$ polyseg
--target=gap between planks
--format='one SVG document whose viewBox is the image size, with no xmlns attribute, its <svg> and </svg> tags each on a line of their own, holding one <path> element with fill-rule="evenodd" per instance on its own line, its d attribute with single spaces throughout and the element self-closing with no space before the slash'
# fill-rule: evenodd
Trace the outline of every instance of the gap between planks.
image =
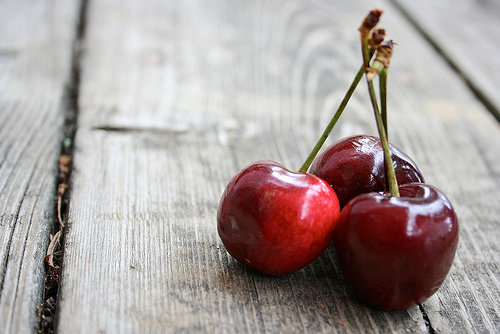
<svg viewBox="0 0 500 334">
<path fill-rule="evenodd" d="M 89 0 L 80 0 L 78 16 L 72 45 L 70 71 L 69 80 L 65 88 L 62 98 L 64 124 L 62 128 L 63 134 L 61 144 L 61 149 L 58 161 L 59 168 L 57 177 L 54 197 L 55 201 L 52 220 L 53 224 L 52 227 L 53 235 L 60 234 L 53 251 L 54 267 L 45 264 L 46 272 L 44 287 L 43 303 L 37 309 L 37 314 L 39 317 L 39 333 L 53 333 L 57 326 L 58 298 L 58 294 L 64 253 L 64 227 L 67 223 L 71 185 L 70 181 L 73 167 L 72 161 L 75 135 L 78 127 L 77 121 L 78 117 L 82 47 L 85 35 L 85 30 L 87 19 L 87 10 Z M 67 170 L 63 172 L 61 159 L 64 157 L 69 157 L 69 162 L 65 165 Z M 65 225 L 60 225 L 59 217 L 62 217 L 62 221 Z M 63 192 L 59 190 L 61 186 L 65 187 Z M 63 204 L 58 204 L 59 200 Z"/>
<path fill-rule="evenodd" d="M 473 94 L 500 123 L 500 110 L 495 105 L 469 77 L 469 76 L 460 69 L 460 67 L 453 59 L 438 43 L 425 29 L 420 23 L 412 17 L 410 12 L 406 9 L 396 0 L 388 0 L 407 22 L 415 29 L 418 34 L 424 38 L 424 39 L 448 65 L 457 75 L 458 78 L 463 81 Z"/>
</svg>

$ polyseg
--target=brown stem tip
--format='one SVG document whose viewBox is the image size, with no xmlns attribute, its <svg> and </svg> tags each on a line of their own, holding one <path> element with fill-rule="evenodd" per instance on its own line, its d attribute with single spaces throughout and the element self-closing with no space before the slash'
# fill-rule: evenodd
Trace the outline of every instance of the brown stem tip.
<svg viewBox="0 0 500 334">
<path fill-rule="evenodd" d="M 390 62 L 392 56 L 394 43 L 391 39 L 390 41 L 386 41 L 377 48 L 377 53 L 374 61 L 371 67 L 366 69 L 367 77 L 368 81 L 372 80 L 375 76 L 383 70 L 389 68 Z"/>
<path fill-rule="evenodd" d="M 371 48 L 375 50 L 381 45 L 384 40 L 386 36 L 386 32 L 385 29 L 381 28 L 379 28 L 374 30 L 373 31 L 371 37 L 369 40 L 369 44 Z"/>
<path fill-rule="evenodd" d="M 383 10 L 379 9 L 374 9 L 369 12 L 369 13 L 365 18 L 362 24 L 359 29 L 362 35 L 368 35 L 373 28 L 377 25 L 383 12 Z"/>
<path fill-rule="evenodd" d="M 389 66 L 393 51 L 394 44 L 395 43 L 391 40 L 384 42 L 378 49 L 377 55 L 375 61 L 379 61 L 383 64 L 385 68 L 388 68 Z"/>
</svg>

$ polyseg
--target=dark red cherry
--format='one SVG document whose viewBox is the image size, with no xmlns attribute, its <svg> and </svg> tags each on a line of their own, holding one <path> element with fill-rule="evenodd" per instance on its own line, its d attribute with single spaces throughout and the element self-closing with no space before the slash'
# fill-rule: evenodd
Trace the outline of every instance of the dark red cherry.
<svg viewBox="0 0 500 334">
<path fill-rule="evenodd" d="M 423 302 L 436 292 L 443 282 L 452 264 L 459 237 L 458 221 L 452 205 L 442 192 L 429 185 L 418 183 L 399 186 L 400 197 L 392 197 L 387 194 L 373 193 L 359 195 L 347 204 L 342 211 L 334 235 L 335 248 L 345 279 L 359 297 L 372 306 L 385 310 L 404 310 Z"/>
<path fill-rule="evenodd" d="M 220 202 L 218 213 L 218 233 L 226 249 L 235 259 L 256 270 L 269 275 L 279 275 L 291 273 L 307 265 L 319 256 L 332 240 L 334 228 L 339 215 L 339 206 L 337 196 L 330 186 L 318 177 L 308 174 L 291 172 L 274 161 L 259 161 L 248 166 L 235 175 L 227 186 Z"/>
<path fill-rule="evenodd" d="M 333 187 L 338 197 L 339 201 L 341 207 L 345 206 L 349 201 L 357 195 L 363 193 L 385 191 L 386 184 L 383 149 L 378 138 L 366 135 L 359 135 L 346 138 L 331 146 L 316 158 L 311 166 L 310 173 L 323 179 Z M 425 182 L 422 174 L 414 162 L 409 157 L 394 146 L 390 145 L 392 157 L 398 184 L 405 184 L 413 182 Z"/>
</svg>

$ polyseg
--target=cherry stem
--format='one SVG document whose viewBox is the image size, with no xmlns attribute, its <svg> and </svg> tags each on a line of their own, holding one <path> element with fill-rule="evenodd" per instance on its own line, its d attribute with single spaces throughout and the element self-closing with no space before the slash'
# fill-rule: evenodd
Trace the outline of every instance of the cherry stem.
<svg viewBox="0 0 500 334">
<path fill-rule="evenodd" d="M 385 129 L 381 114 L 379 110 L 376 98 L 375 90 L 372 81 L 366 78 L 370 98 L 373 109 L 375 115 L 377 127 L 382 147 L 383 148 L 386 173 L 388 179 L 390 195 L 394 197 L 400 197 L 397 181 L 394 168 L 390 150 L 388 141 Z M 362 47 L 364 48 L 368 46 L 367 43 L 362 43 Z M 365 53 L 363 50 L 363 54 Z"/>
<path fill-rule="evenodd" d="M 338 120 L 342 114 L 347 104 L 359 82 L 362 78 L 365 70 L 364 71 L 365 67 L 363 63 L 351 84 L 339 106 L 336 112 L 327 126 L 323 132 L 321 136 L 303 164 L 298 171 L 300 173 L 306 173 L 324 143 L 336 124 Z"/>
<path fill-rule="evenodd" d="M 387 139 L 388 139 L 387 115 L 387 92 L 386 94 L 387 86 L 387 74 L 388 70 L 389 69 L 385 68 L 379 73 L 379 89 L 381 108 L 381 114 L 384 127 Z"/>
<path fill-rule="evenodd" d="M 375 92 L 372 81 L 367 81 L 369 88 L 370 99 L 372 103 L 376 120 L 377 126 L 378 131 L 384 153 L 385 166 L 389 184 L 389 189 L 391 196 L 398 197 L 400 196 L 396 177 L 390 150 L 388 140 L 386 134 L 384 125 L 381 114 L 380 114 L 376 100 Z"/>
<path fill-rule="evenodd" d="M 361 39 L 361 44 L 363 55 L 363 61 L 365 68 L 365 69 L 369 67 L 370 59 L 371 59 L 370 52 L 369 42 L 368 35 L 364 36 L 365 35 L 362 35 Z"/>
</svg>

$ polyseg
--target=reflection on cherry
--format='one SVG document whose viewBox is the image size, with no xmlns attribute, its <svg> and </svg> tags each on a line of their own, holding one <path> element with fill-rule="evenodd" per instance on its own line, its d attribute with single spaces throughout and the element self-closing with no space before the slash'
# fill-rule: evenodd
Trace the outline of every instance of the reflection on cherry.
<svg viewBox="0 0 500 334">
<path fill-rule="evenodd" d="M 340 212 L 337 196 L 330 186 L 318 177 L 308 174 L 291 172 L 274 161 L 259 161 L 248 166 L 235 175 L 227 186 L 219 205 L 218 214 L 218 233 L 226 249 L 235 259 L 256 270 L 269 275 L 279 275 L 291 273 L 307 265 L 319 256 L 332 240 L 334 228 Z"/>
<path fill-rule="evenodd" d="M 372 193 L 359 195 L 345 206 L 341 213 L 334 235 L 335 248 L 345 279 L 360 298 L 374 307 L 386 310 L 403 310 L 423 302 L 436 292 L 443 282 L 452 264 L 458 241 L 459 233 L 458 221 L 452 205 L 442 192 L 429 185 L 418 183 L 399 186 L 400 197 L 393 197 L 388 194 Z"/>
<path fill-rule="evenodd" d="M 340 206 L 343 207 L 353 198 L 357 195 L 363 193 L 382 191 L 386 189 L 386 181 L 384 163 L 384 155 L 382 147 L 378 138 L 367 135 L 357 135 L 359 136 L 348 137 L 329 147 L 315 159 L 311 167 L 310 173 L 323 179 L 333 187 L 339 199 Z M 391 144 L 390 147 L 398 185 L 414 182 L 425 182 L 422 174 L 411 158 Z"/>
</svg>

